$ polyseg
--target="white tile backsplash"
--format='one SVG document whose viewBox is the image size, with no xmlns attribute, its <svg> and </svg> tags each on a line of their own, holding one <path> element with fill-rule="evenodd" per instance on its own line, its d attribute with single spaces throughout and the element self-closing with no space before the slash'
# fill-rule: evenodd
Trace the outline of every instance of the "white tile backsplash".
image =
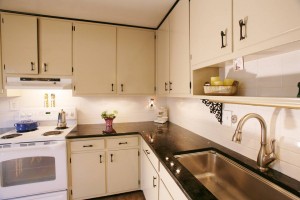
<svg viewBox="0 0 300 200">
<path fill-rule="evenodd" d="M 246 96 L 253 96 L 276 97 L 296 97 L 298 93 L 298 89 L 297 85 L 300 80 L 300 50 L 292 52 L 260 59 L 251 61 L 245 62 L 245 69 L 241 71 L 234 72 L 232 66 L 225 67 L 225 73 L 222 68 L 220 74 L 225 74 L 225 76 L 225 77 L 232 78 L 239 81 L 240 85 L 238 94 Z"/>
</svg>

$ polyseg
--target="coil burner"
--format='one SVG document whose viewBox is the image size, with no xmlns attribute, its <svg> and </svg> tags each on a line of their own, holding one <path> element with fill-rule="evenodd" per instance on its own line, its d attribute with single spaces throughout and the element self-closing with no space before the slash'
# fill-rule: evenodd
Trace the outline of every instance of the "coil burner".
<svg viewBox="0 0 300 200">
<path fill-rule="evenodd" d="M 49 131 L 44 133 L 41 135 L 45 136 L 58 135 L 62 133 L 64 131 Z"/>
</svg>

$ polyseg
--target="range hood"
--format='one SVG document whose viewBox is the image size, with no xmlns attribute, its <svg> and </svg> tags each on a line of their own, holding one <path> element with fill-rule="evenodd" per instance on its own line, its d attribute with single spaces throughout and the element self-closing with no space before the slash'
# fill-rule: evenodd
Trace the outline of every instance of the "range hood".
<svg viewBox="0 0 300 200">
<path fill-rule="evenodd" d="M 21 77 L 6 77 L 6 82 L 5 89 L 71 89 L 72 79 L 70 78 L 41 78 Z"/>
</svg>

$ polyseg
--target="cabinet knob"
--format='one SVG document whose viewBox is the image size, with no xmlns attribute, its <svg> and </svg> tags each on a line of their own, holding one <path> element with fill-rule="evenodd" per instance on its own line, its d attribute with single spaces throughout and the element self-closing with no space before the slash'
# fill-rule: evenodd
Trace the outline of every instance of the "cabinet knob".
<svg viewBox="0 0 300 200">
<path fill-rule="evenodd" d="M 33 62 L 31 62 L 31 71 L 34 71 L 35 69 L 35 63 Z"/>
<path fill-rule="evenodd" d="M 169 90 L 172 91 L 172 82 L 169 82 Z"/>
<path fill-rule="evenodd" d="M 111 155 L 111 162 L 113 162 L 113 154 L 109 154 Z"/>
<path fill-rule="evenodd" d="M 221 31 L 221 48 L 225 48 L 227 45 L 227 29 L 224 30 L 226 31 Z"/>
<path fill-rule="evenodd" d="M 127 142 L 119 142 L 119 145 L 129 144 Z"/>
<path fill-rule="evenodd" d="M 157 185 L 156 186 L 155 182 L 157 178 L 153 176 L 153 187 L 155 188 Z"/>
<path fill-rule="evenodd" d="M 102 163 L 102 155 L 99 155 L 100 159 L 100 163 Z"/>
<path fill-rule="evenodd" d="M 47 72 L 48 71 L 47 67 L 47 63 L 44 63 L 44 72 Z"/>
<path fill-rule="evenodd" d="M 239 20 L 240 32 L 240 40 L 244 40 L 245 39 L 247 34 L 245 33 L 247 33 L 246 29 L 247 27 L 246 26 L 247 18 Z M 243 29 L 245 29 L 244 34 L 243 33 Z"/>
<path fill-rule="evenodd" d="M 125 85 L 121 84 L 121 92 L 125 91 L 123 89 L 123 86 Z"/>
<path fill-rule="evenodd" d="M 165 91 L 168 91 L 167 87 L 168 85 L 167 81 L 166 83 L 165 81 Z"/>
</svg>

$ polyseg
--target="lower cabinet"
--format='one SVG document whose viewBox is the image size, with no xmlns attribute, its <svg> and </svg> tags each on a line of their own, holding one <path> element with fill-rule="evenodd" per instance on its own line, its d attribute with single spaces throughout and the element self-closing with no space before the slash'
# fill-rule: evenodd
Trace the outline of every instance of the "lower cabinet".
<svg viewBox="0 0 300 200">
<path fill-rule="evenodd" d="M 161 180 L 163 179 L 160 179 L 159 188 L 159 200 L 173 200 L 173 198 L 168 190 L 165 185 L 163 181 Z"/>
<path fill-rule="evenodd" d="M 139 149 L 127 149 L 123 150 L 107 151 L 107 193 L 116 193 L 133 190 L 139 190 L 139 160 L 138 156 L 139 152 Z"/>
<path fill-rule="evenodd" d="M 139 180 L 139 136 L 133 136 L 123 137 L 110 137 L 102 139 L 96 138 L 70 140 L 68 149 L 70 161 L 69 166 L 69 199 L 85 199 L 109 195 L 138 190 L 140 189 Z"/>
<path fill-rule="evenodd" d="M 101 196 L 106 193 L 105 178 L 105 152 L 101 152 L 92 152 L 76 153 L 72 154 L 71 158 L 72 164 L 72 193 L 73 199 L 90 198 L 88 197 Z"/>
<path fill-rule="evenodd" d="M 158 200 L 159 186 L 159 178 L 158 174 L 148 158 L 145 151 L 144 151 L 142 152 L 141 153 L 141 188 L 143 191 L 146 200 Z"/>
</svg>

